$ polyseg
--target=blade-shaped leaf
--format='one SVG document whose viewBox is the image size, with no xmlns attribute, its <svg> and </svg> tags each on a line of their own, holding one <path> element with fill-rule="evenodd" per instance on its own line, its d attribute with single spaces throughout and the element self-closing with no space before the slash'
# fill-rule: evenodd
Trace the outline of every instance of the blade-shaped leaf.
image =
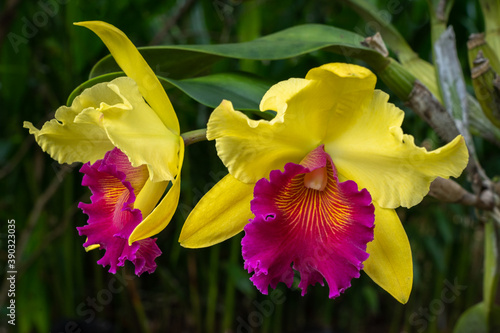
<svg viewBox="0 0 500 333">
<path fill-rule="evenodd" d="M 481 6 L 482 12 L 484 17 L 486 34 L 486 39 L 496 53 L 496 56 L 500 58 L 500 24 L 499 20 L 500 12 L 500 0 L 480 0 L 479 2 Z"/>
<path fill-rule="evenodd" d="M 181 80 L 176 80 L 164 77 L 158 77 L 161 83 L 165 89 L 177 88 L 198 102 L 212 108 L 217 107 L 223 99 L 230 100 L 236 109 L 242 110 L 255 111 L 259 110 L 259 103 L 266 91 L 270 88 L 273 83 L 254 75 L 240 72 L 238 73 L 221 73 L 200 77 Z M 110 81 L 117 77 L 126 75 L 122 72 L 115 72 L 93 78 L 83 83 L 73 91 L 68 99 L 67 104 L 70 105 L 75 97 L 82 93 L 84 89 L 88 88 L 98 83 Z M 262 117 L 266 117 L 266 113 L 262 113 Z"/>
<path fill-rule="evenodd" d="M 493 311 L 495 297 L 498 285 L 499 278 L 498 255 L 498 240 L 497 238 L 495 221 L 488 221 L 485 226 L 484 268 L 483 289 L 483 296 L 487 314 L 491 316 L 490 311 Z"/>
<path fill-rule="evenodd" d="M 491 315 L 491 321 L 492 322 L 488 323 L 486 312 L 486 305 L 482 302 L 473 306 L 464 312 L 460 317 L 454 328 L 453 333 L 467 333 L 471 332 L 478 333 L 484 333 L 497 332 L 500 328 L 500 307 L 496 306 L 493 307 Z"/>
<path fill-rule="evenodd" d="M 375 22 L 377 23 L 376 27 L 384 40 L 396 54 L 401 62 L 404 63 L 408 60 L 418 57 L 418 56 L 411 48 L 396 28 L 390 23 L 391 18 L 388 10 L 381 10 L 378 8 L 371 2 L 364 0 L 340 0 L 345 4 L 354 10 L 362 17 L 365 22 Z M 391 12 L 398 12 L 403 10 L 403 6 L 401 4 L 397 3 L 392 5 Z"/>
<path fill-rule="evenodd" d="M 395 27 L 390 22 L 389 12 L 376 7 L 373 3 L 365 0 L 343 0 L 341 1 L 354 10 L 367 22 L 376 22 L 376 26 L 381 34 L 384 41 L 391 50 L 396 54 L 398 59 L 405 68 L 420 81 L 440 100 L 440 95 L 436 80 L 435 71 L 432 65 L 419 57 L 417 53 L 413 50 Z M 403 10 L 403 6 L 396 2 L 391 5 L 387 3 L 387 6 L 392 6 L 392 12 L 398 12 Z"/>
<path fill-rule="evenodd" d="M 201 77 L 180 80 L 175 80 L 163 77 L 159 77 L 161 82 L 165 81 L 178 88 L 191 97 L 200 103 L 213 108 L 217 107 L 223 99 L 230 100 L 236 109 L 243 110 L 259 110 L 259 103 L 266 91 L 271 87 L 272 83 L 256 76 L 244 73 L 220 73 Z"/>
<path fill-rule="evenodd" d="M 222 58 L 218 55 L 214 55 L 201 52 L 195 52 L 174 47 L 140 47 L 138 49 L 149 65 L 158 76 L 177 78 L 183 78 L 195 76 L 211 66 L 211 65 Z M 98 62 L 92 69 L 89 75 L 90 78 L 93 78 L 114 72 L 122 71 L 111 55 L 107 55 Z"/>
<path fill-rule="evenodd" d="M 125 76 L 125 73 L 121 71 L 117 71 L 119 72 L 114 72 L 95 77 L 91 79 L 86 81 L 75 88 L 69 96 L 66 103 L 68 107 L 69 106 L 70 106 L 75 98 L 79 95 L 86 89 L 91 87 L 99 83 L 105 82 L 109 82 L 116 78 L 121 76 Z"/>
<path fill-rule="evenodd" d="M 168 77 L 177 79 L 189 77 L 198 74 L 219 59 L 224 58 L 250 59 L 257 60 L 274 60 L 290 58 L 309 53 L 320 49 L 324 49 L 350 57 L 361 59 L 369 59 L 372 66 L 377 67 L 377 63 L 381 68 L 387 63 L 386 59 L 376 51 L 361 45 L 364 38 L 355 33 L 329 26 L 317 24 L 307 24 L 293 27 L 247 42 L 239 43 L 200 45 L 176 45 L 138 48 L 140 52 L 158 76 Z M 97 63 L 92 70 L 90 78 L 120 70 L 112 57 L 107 56 Z"/>
</svg>

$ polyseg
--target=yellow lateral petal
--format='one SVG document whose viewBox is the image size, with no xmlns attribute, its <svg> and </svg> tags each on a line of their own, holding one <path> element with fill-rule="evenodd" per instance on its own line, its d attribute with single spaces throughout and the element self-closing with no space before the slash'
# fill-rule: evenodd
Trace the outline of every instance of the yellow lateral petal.
<svg viewBox="0 0 500 333">
<path fill-rule="evenodd" d="M 163 195 L 168 185 L 169 181 L 154 182 L 148 179 L 136 197 L 134 204 L 134 209 L 139 209 L 141 212 L 143 217 L 148 216 L 155 207 Z"/>
<path fill-rule="evenodd" d="M 419 203 L 429 190 L 430 183 L 437 177 L 447 178 L 460 176 L 468 161 L 468 152 L 463 138 L 460 136 L 440 149 L 428 152 L 423 148 L 417 147 L 412 136 L 403 134 L 401 127 L 404 115 L 403 111 L 388 102 L 388 95 L 380 91 L 375 91 L 371 103 L 362 109 L 354 109 L 351 114 L 337 117 L 335 122 L 330 123 L 329 137 L 325 141 L 325 149 L 331 156 L 339 173 L 341 180 L 350 179 L 355 181 L 360 188 L 367 188 L 373 199 L 379 203 L 381 207 L 394 208 L 401 206 L 410 207 Z"/>
<path fill-rule="evenodd" d="M 212 140 L 216 139 L 216 147 L 219 156 L 231 174 L 239 180 L 246 183 L 256 183 L 260 178 L 268 177 L 271 170 L 282 169 L 287 162 L 299 163 L 308 153 L 319 145 L 319 141 L 310 136 L 308 132 L 299 132 L 288 129 L 288 122 L 279 122 L 273 123 L 263 120 L 251 120 L 239 111 L 235 111 L 230 101 L 224 100 L 211 114 L 207 127 L 207 139 Z"/>
<path fill-rule="evenodd" d="M 129 245 L 136 241 L 150 237 L 162 231 L 170 222 L 177 208 L 180 194 L 180 183 L 181 175 L 180 171 L 182 167 L 184 155 L 184 144 L 183 140 L 180 140 L 180 147 L 178 159 L 179 163 L 178 168 L 179 171 L 176 177 L 173 181 L 171 187 L 165 196 L 155 209 L 139 224 L 134 230 L 129 237 Z"/>
<path fill-rule="evenodd" d="M 126 154 L 134 167 L 146 165 L 149 171 L 150 179 L 156 182 L 173 180 L 178 171 L 178 154 L 180 136 L 174 134 L 164 126 L 157 115 L 143 99 L 135 82 L 127 77 L 120 77 L 108 83 L 108 87 L 123 99 L 123 103 L 129 108 L 107 107 L 103 105 L 100 110 L 103 115 L 102 123 L 111 141 Z"/>
<path fill-rule="evenodd" d="M 253 197 L 254 184 L 246 184 L 239 181 L 231 175 L 227 175 L 214 186 L 198 203 L 192 211 L 185 222 L 179 238 L 179 241 L 182 246 L 189 248 L 198 248 L 207 247 L 221 242 L 241 232 L 250 219 L 254 217 L 250 209 L 250 202 Z"/>
<path fill-rule="evenodd" d="M 272 110 L 277 112 L 277 115 L 270 121 L 271 123 L 278 122 L 283 122 L 283 116 L 286 111 L 288 105 L 288 101 L 298 94 L 302 90 L 306 88 L 312 81 L 304 79 L 294 78 L 285 81 L 279 82 L 271 87 L 265 94 L 262 99 L 259 107 L 261 111 Z"/>
<path fill-rule="evenodd" d="M 261 111 L 273 110 L 278 112 L 276 119 L 281 119 L 284 112 L 288 116 L 287 120 L 309 125 L 310 130 L 325 127 L 325 119 L 338 112 L 350 112 L 352 108 L 361 104 L 370 97 L 367 93 L 371 93 L 375 87 L 376 77 L 370 70 L 357 65 L 341 63 L 330 63 L 310 70 L 307 74 L 305 79 L 294 78 L 277 83 L 268 90 L 262 99 L 260 106 Z"/>
<path fill-rule="evenodd" d="M 241 181 L 251 183 L 269 175 L 270 170 L 281 169 L 288 162 L 298 163 L 312 150 L 322 143 L 329 130 L 329 122 L 334 122 L 338 114 L 349 114 L 369 102 L 376 82 L 376 77 L 368 69 L 355 65 L 335 63 L 326 65 L 310 70 L 305 79 L 293 78 L 279 83 L 270 88 L 261 101 L 260 110 L 277 110 L 277 116 L 271 121 L 255 121 L 234 110 L 229 102 L 225 101 L 212 113 L 207 128 L 207 136 L 209 140 L 217 139 L 216 145 L 219 156 L 231 174 Z"/>
<path fill-rule="evenodd" d="M 406 233 L 396 213 L 393 209 L 388 209 L 382 208 L 375 202 L 373 202 L 375 207 L 375 221 L 374 240 L 368 244 L 367 251 L 370 255 L 368 259 L 364 262 L 364 270 L 372 280 L 394 297 L 395 299 L 404 304 L 408 301 L 411 292 L 413 280 L 413 267 L 411 249 Z"/>
<path fill-rule="evenodd" d="M 80 162 L 84 163 L 89 162 L 94 163 L 97 159 L 102 159 L 107 151 L 111 150 L 114 146 L 108 137 L 99 120 L 100 113 L 97 111 L 100 107 L 102 103 L 109 105 L 122 105 L 122 99 L 104 83 L 100 83 L 84 91 L 74 99 L 70 107 L 64 106 L 59 107 L 55 114 L 55 118 L 45 123 L 40 130 L 36 129 L 30 122 L 24 122 L 23 126 L 29 129 L 30 134 L 34 135 L 36 141 L 44 151 L 48 153 L 52 158 L 60 163 L 69 163 Z"/>
<path fill-rule="evenodd" d="M 265 94 L 261 103 L 261 108 L 272 109 L 278 112 L 278 118 L 282 114 L 288 130 L 298 134 L 306 133 L 309 138 L 322 142 L 330 130 L 330 122 L 336 122 L 337 117 L 344 114 L 349 115 L 370 101 L 376 82 L 376 76 L 369 70 L 360 66 L 342 63 L 331 63 L 310 70 L 307 74 L 305 79 L 292 79 L 276 84 Z"/>
<path fill-rule="evenodd" d="M 158 79 L 153 71 L 133 44 L 124 33 L 112 25 L 99 21 L 76 22 L 75 25 L 83 26 L 91 30 L 98 35 L 107 47 L 118 64 L 126 74 L 129 77 L 136 81 L 142 95 L 158 115 L 165 126 L 175 134 L 180 135 L 178 119 L 169 99 Z"/>
</svg>

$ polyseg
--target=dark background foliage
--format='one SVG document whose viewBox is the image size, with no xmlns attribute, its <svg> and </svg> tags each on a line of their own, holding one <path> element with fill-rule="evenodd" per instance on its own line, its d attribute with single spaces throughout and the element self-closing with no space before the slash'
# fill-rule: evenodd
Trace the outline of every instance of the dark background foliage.
<svg viewBox="0 0 500 333">
<path fill-rule="evenodd" d="M 0 172 L 1 192 L 0 203 L 1 323 L 7 328 L 6 239 L 8 220 L 15 219 L 17 244 L 16 331 L 24 332 L 450 332 L 460 313 L 481 299 L 482 255 L 483 232 L 472 211 L 455 205 L 446 205 L 428 197 L 417 207 L 399 212 L 412 246 L 415 276 L 412 294 L 408 305 L 401 305 L 376 285 L 363 273 L 341 297 L 328 300 L 327 287 L 311 286 L 304 298 L 296 288 L 289 290 L 280 285 L 277 292 L 268 296 L 258 293 L 244 270 L 240 250 L 241 235 L 211 248 L 195 250 L 181 248 L 177 241 L 184 219 L 201 196 L 226 173 L 216 155 L 213 142 L 204 142 L 188 147 L 183 173 L 181 203 L 172 223 L 157 238 L 164 255 L 157 259 L 158 268 L 154 274 L 134 278 L 129 264 L 114 277 L 95 262 L 103 255 L 97 250 L 85 253 L 75 227 L 84 225 L 87 217 L 76 207 L 79 201 L 89 202 L 89 192 L 80 185 L 79 166 L 60 166 L 41 150 L 21 124 L 25 119 L 40 127 L 68 97 L 72 90 L 87 79 L 90 68 L 108 52 L 102 43 L 86 29 L 73 26 L 73 22 L 85 20 L 104 20 L 123 30 L 136 45 L 221 43 L 245 41 L 302 23 L 323 23 L 370 36 L 375 26 L 361 20 L 352 10 L 335 1 L 276 1 L 206 0 L 154 1 L 150 0 L 96 1 L 66 0 L 6 1 L 1 4 L 0 39 Z M 274 82 L 291 77 L 303 77 L 310 68 L 332 61 L 357 62 L 353 59 L 319 51 L 300 57 L 278 61 L 222 60 L 211 71 L 240 70 L 254 72 Z M 392 22 L 423 59 L 431 60 L 429 16 L 426 1 L 376 1 L 377 7 L 392 14 Z M 469 34 L 483 30 L 479 8 L 475 1 L 469 0 L 456 3 L 450 17 L 457 35 L 459 55 L 466 65 L 465 43 Z M 204 127 L 211 111 L 173 88 L 168 93 L 179 116 L 183 131 Z M 404 130 L 415 136 L 418 143 L 433 146 L 441 144 L 434 133 L 408 109 Z M 493 148 L 478 141 L 479 153 L 489 169 L 493 163 Z M 406 108 L 393 97 L 394 104 Z"/>
</svg>

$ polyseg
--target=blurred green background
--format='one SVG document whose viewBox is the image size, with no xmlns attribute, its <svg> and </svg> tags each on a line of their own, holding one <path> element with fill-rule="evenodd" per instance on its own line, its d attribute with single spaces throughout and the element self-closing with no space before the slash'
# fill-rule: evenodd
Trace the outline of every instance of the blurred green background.
<svg viewBox="0 0 500 333">
<path fill-rule="evenodd" d="M 481 300 L 483 244 L 483 229 L 472 210 L 427 198 L 417 207 L 398 211 L 412 245 L 415 278 L 411 298 L 407 305 L 401 305 L 363 274 L 344 294 L 334 300 L 328 299 L 327 287 L 313 286 L 303 298 L 298 290 L 278 287 L 282 293 L 278 300 L 259 294 L 243 267 L 240 244 L 241 235 L 209 249 L 192 250 L 181 248 L 177 241 L 184 220 L 201 196 L 226 173 L 216 155 L 213 142 L 204 142 L 188 147 L 182 178 L 181 202 L 173 221 L 157 238 L 163 255 L 156 260 L 158 267 L 154 274 L 134 278 L 129 264 L 115 277 L 95 262 L 103 255 L 97 250 L 85 253 L 75 227 L 84 225 L 87 217 L 76 207 L 79 201 L 89 202 L 89 190 L 80 186 L 79 166 L 60 166 L 39 148 L 22 124 L 25 119 L 40 127 L 68 97 L 72 90 L 87 79 L 90 69 L 107 51 L 98 38 L 85 29 L 73 26 L 73 21 L 104 20 L 122 29 L 137 46 L 168 44 L 202 44 L 246 41 L 302 23 L 319 23 L 339 27 L 366 36 L 374 33 L 373 27 L 339 1 L 271 1 L 267 0 L 161 1 L 146 0 L 98 1 L 65 0 L 13 1 L 0 1 L 0 177 L 1 187 L 0 210 L 0 294 L 1 326 L 6 327 L 8 298 L 6 294 L 7 220 L 15 219 L 17 243 L 16 331 L 23 332 L 406 332 L 451 332 L 461 312 Z M 361 62 L 322 51 L 286 60 L 272 61 L 222 60 L 211 71 L 242 70 L 256 73 L 274 82 L 293 77 L 303 77 L 310 68 L 332 61 Z M 431 60 L 429 16 L 426 0 L 373 2 L 390 15 L 392 22 L 423 59 Z M 484 30 L 477 1 L 465 0 L 456 3 L 449 18 L 456 31 L 459 56 L 466 67 L 466 42 L 469 34 Z M 178 90 L 172 89 L 168 93 L 178 114 L 183 131 L 204 127 L 211 110 L 197 103 Z M 394 97 L 392 102 L 406 111 L 404 131 L 415 136 L 417 144 L 441 145 L 435 133 Z M 495 168 L 496 148 L 477 139 L 479 155 L 487 170 Z M 467 77 L 470 69 L 463 67 Z M 380 82 L 380 88 L 390 93 Z"/>
</svg>

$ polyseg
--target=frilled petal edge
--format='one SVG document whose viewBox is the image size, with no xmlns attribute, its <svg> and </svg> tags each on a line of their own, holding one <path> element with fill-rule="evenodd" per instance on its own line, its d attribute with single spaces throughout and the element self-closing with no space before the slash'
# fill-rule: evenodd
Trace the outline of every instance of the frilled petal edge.
<svg viewBox="0 0 500 333">
<path fill-rule="evenodd" d="M 304 151 L 310 151 L 319 145 L 318 140 L 308 137 L 309 132 L 298 132 L 288 128 L 288 122 L 270 122 L 263 120 L 251 120 L 242 113 L 234 110 L 231 102 L 224 100 L 211 114 L 207 127 L 207 139 L 216 141 L 216 146 L 218 155 L 233 176 L 244 183 L 254 183 L 268 175 L 269 170 L 280 169 L 288 162 L 299 162 L 305 156 Z"/>
<path fill-rule="evenodd" d="M 109 88 L 107 83 L 99 83 L 85 90 L 73 100 L 71 107 L 63 106 L 59 107 L 55 114 L 55 119 L 46 122 L 40 130 L 36 128 L 29 122 L 24 122 L 23 126 L 29 129 L 29 133 L 34 135 L 36 141 L 43 151 L 47 152 L 52 158 L 60 163 L 69 163 L 80 162 L 84 163 L 89 162 L 93 163 L 99 159 L 103 158 L 106 152 L 111 150 L 114 146 L 107 135 L 99 120 L 99 113 L 95 111 L 100 108 L 101 103 L 111 106 L 123 107 L 123 100 L 118 96 Z"/>
<path fill-rule="evenodd" d="M 289 163 L 285 165 L 284 171 L 276 170 L 271 172 L 269 182 L 266 178 L 257 182 L 251 207 L 255 217 L 245 228 L 245 235 L 242 241 L 242 251 L 246 269 L 254 275 L 250 278 L 262 293 L 267 294 L 269 285 L 274 289 L 279 282 L 284 282 L 289 288 L 293 282 L 293 268 L 300 273 L 301 280 L 299 284 L 303 295 L 306 293 L 308 285 L 321 284 L 326 280 L 330 289 L 329 298 L 336 297 L 350 286 L 351 280 L 358 277 L 363 266 L 362 262 L 367 259 L 366 246 L 373 238 L 374 209 L 369 193 L 365 190 L 358 191 L 357 185 L 350 180 L 339 184 L 334 165 L 321 146 L 314 150 L 299 164 Z"/>
<path fill-rule="evenodd" d="M 91 203 L 80 203 L 79 206 L 89 217 L 87 225 L 77 228 L 80 235 L 88 236 L 83 246 L 87 248 L 98 246 L 106 252 L 97 263 L 106 266 L 110 266 L 109 272 L 116 273 L 118 267 L 123 266 L 127 259 L 135 264 L 135 273 L 139 275 L 146 271 L 152 274 L 156 267 L 155 258 L 161 254 L 155 239 L 148 239 L 128 245 L 127 239 L 134 227 L 142 221 L 142 215 L 140 210 L 131 208 L 136 198 L 135 193 L 141 190 L 148 177 L 146 167 L 133 168 L 130 164 L 126 155 L 116 148 L 105 154 L 104 160 L 98 160 L 93 164 L 87 163 L 82 166 L 81 171 L 84 175 L 82 185 L 89 187 L 92 192 Z"/>
<path fill-rule="evenodd" d="M 430 184 L 436 177 L 448 178 L 460 176 L 468 161 L 468 152 L 463 137 L 459 136 L 446 145 L 429 153 L 425 148 L 417 147 L 412 136 L 403 134 L 401 127 L 404 115 L 403 111 L 388 102 L 388 95 L 380 91 L 374 91 L 372 101 L 363 108 L 355 110 L 348 116 L 340 116 L 331 125 L 328 136 L 325 140 L 325 149 L 333 158 L 341 180 L 349 179 L 354 180 L 361 188 L 367 188 L 375 201 L 383 208 L 411 207 L 419 203 L 428 192 Z"/>
</svg>

